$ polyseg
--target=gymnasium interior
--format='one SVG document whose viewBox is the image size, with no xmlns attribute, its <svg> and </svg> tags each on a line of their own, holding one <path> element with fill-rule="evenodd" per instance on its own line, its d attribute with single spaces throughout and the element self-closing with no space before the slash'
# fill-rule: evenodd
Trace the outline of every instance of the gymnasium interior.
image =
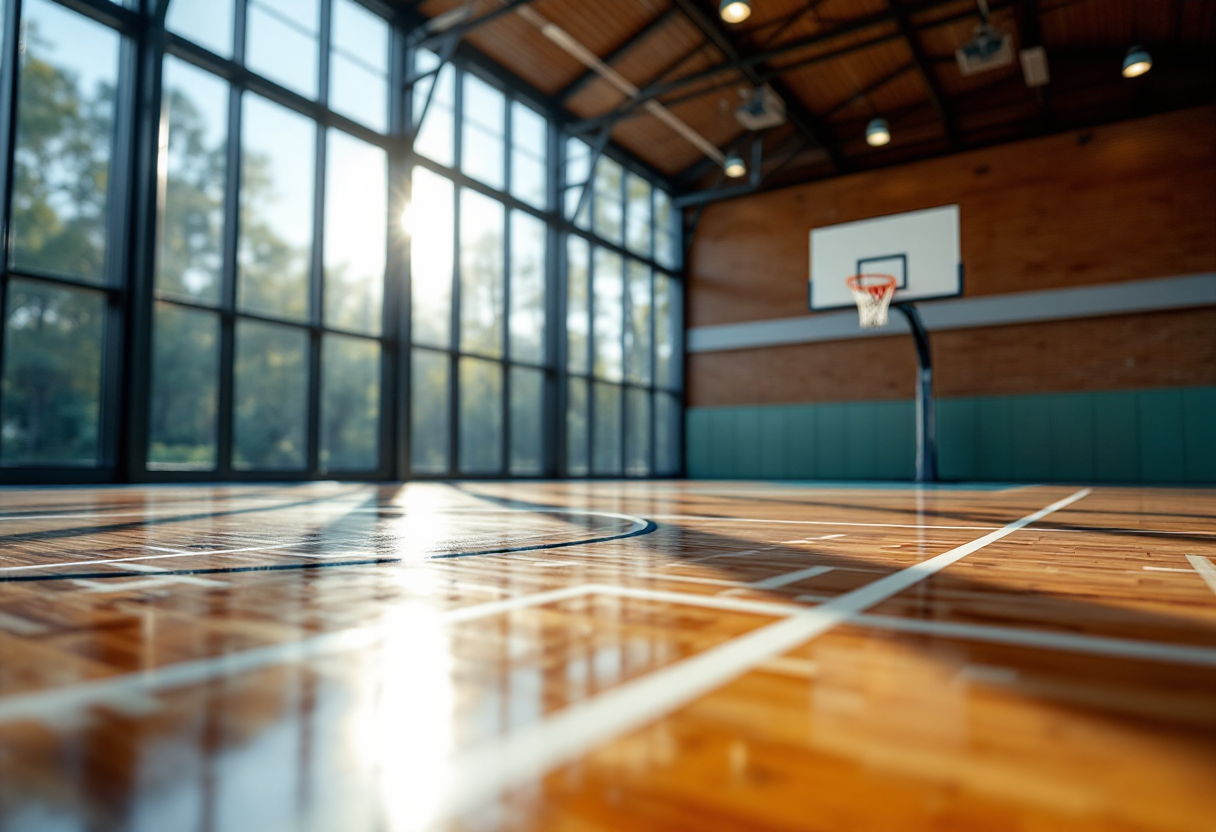
<svg viewBox="0 0 1216 832">
<path fill-rule="evenodd" d="M 1216 0 L 0 0 L 0 832 L 931 832 L 1210 832 L 1216 828 Z"/>
</svg>

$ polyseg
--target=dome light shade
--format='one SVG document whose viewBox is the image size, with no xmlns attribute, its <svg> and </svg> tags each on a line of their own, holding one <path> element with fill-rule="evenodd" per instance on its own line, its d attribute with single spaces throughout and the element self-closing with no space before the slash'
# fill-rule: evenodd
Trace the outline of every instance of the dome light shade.
<svg viewBox="0 0 1216 832">
<path fill-rule="evenodd" d="M 720 15 L 723 20 L 728 23 L 739 23 L 747 19 L 751 15 L 750 0 L 721 0 L 720 5 Z"/>
<path fill-rule="evenodd" d="M 1141 45 L 1133 45 L 1128 51 L 1123 61 L 1122 68 L 1122 75 L 1127 78 L 1137 77 L 1149 71 L 1152 66 L 1152 59 L 1149 53 Z"/>
<path fill-rule="evenodd" d="M 724 171 L 726 175 L 732 178 L 739 178 L 743 176 L 747 173 L 747 168 L 741 157 L 736 153 L 731 153 L 726 159 L 724 165 Z"/>
<path fill-rule="evenodd" d="M 882 118 L 873 118 L 866 127 L 865 136 L 867 144 L 876 147 L 885 145 L 889 143 L 891 137 L 888 122 Z"/>
</svg>

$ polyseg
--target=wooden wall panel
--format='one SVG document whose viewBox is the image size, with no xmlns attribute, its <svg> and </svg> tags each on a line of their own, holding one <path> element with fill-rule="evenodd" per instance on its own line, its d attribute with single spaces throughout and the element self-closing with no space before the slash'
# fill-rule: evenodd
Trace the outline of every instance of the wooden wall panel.
<svg viewBox="0 0 1216 832">
<path fill-rule="evenodd" d="M 1203 107 L 839 178 L 712 205 L 704 212 L 690 256 L 689 323 L 692 327 L 806 315 L 810 228 L 957 202 L 961 205 L 962 243 L 968 297 L 1168 276 L 1216 270 L 1216 107 Z"/>
<path fill-rule="evenodd" d="M 1109 390 L 1216 385 L 1216 307 L 942 332 L 931 335 L 935 374 L 935 393 L 942 397 Z M 688 404 L 693 407 L 909 399 L 914 396 L 915 354 L 910 336 L 895 336 L 688 355 Z"/>
</svg>

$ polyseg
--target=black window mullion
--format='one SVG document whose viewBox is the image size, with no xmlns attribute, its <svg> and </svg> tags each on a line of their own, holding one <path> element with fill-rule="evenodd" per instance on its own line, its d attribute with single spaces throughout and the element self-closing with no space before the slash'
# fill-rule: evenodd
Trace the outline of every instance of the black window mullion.
<svg viewBox="0 0 1216 832">
<path fill-rule="evenodd" d="M 322 327 L 324 323 L 324 228 L 325 217 L 327 128 L 314 122 L 315 138 L 314 171 L 313 232 L 310 269 L 310 323 L 309 341 L 307 438 L 306 461 L 307 471 L 315 473 L 320 471 L 320 430 L 322 399 L 321 381 L 322 367 Z M 332 0 L 320 0 L 318 80 L 318 99 L 328 105 L 329 65 L 329 48 L 332 19 Z"/>
<path fill-rule="evenodd" d="M 513 272 L 511 256 L 514 221 L 514 213 L 503 204 L 504 219 L 503 278 L 503 314 L 502 351 L 503 361 L 501 367 L 502 380 L 501 391 L 501 473 L 509 476 L 511 461 L 511 407 L 510 362 L 512 358 L 510 350 L 510 324 Z M 504 133 L 503 142 L 505 191 L 510 193 L 512 189 L 512 99 L 504 96 Z"/>
<path fill-rule="evenodd" d="M 128 480 L 146 478 L 151 401 L 151 372 L 154 348 L 154 289 L 160 209 L 158 198 L 159 129 L 163 103 L 162 87 L 164 54 L 163 17 L 153 17 L 140 40 L 135 83 L 123 86 L 133 90 L 132 108 L 136 123 L 132 155 L 136 191 L 132 202 L 135 208 L 127 239 L 130 245 L 131 277 L 127 290 L 125 319 L 130 328 L 125 345 L 123 414 L 115 429 L 119 452 L 119 474 Z M 120 136 L 118 147 L 125 146 Z"/>
<path fill-rule="evenodd" d="M 458 184 L 454 189 L 453 232 L 453 243 L 454 247 L 450 318 L 449 367 L 449 475 L 459 474 L 460 391 L 459 378 L 459 352 L 461 345 L 461 236 L 463 188 Z M 454 73 L 453 154 L 457 167 L 461 165 L 463 125 L 463 71 L 458 68 Z"/>
<path fill-rule="evenodd" d="M 224 479 L 233 474 L 234 379 L 237 272 L 237 253 L 239 230 L 242 127 L 242 87 L 234 83 L 229 89 L 229 101 L 224 218 L 221 298 L 220 373 L 217 401 L 217 474 Z M 237 61 L 243 60 L 245 40 L 246 0 L 235 0 L 235 19 L 234 54 Z"/>
<path fill-rule="evenodd" d="M 410 326 L 411 288 L 409 264 L 410 238 L 402 232 L 399 218 L 403 215 L 409 200 L 409 160 L 402 141 L 394 141 L 389 147 L 388 168 L 388 200 L 386 269 L 382 315 L 380 454 L 383 474 L 390 479 L 405 479 L 409 473 L 410 370 Z M 390 30 L 389 129 L 394 137 L 404 136 L 409 128 L 410 92 L 403 84 L 410 68 L 400 29 L 394 25 Z"/>
</svg>

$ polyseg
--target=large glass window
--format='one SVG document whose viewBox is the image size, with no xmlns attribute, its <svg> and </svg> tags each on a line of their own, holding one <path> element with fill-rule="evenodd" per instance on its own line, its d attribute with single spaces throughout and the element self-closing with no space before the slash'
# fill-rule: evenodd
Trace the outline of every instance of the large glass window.
<svg viewBox="0 0 1216 832">
<path fill-rule="evenodd" d="M 162 151 L 165 163 L 158 243 L 156 286 L 160 296 L 216 305 L 220 299 L 223 265 L 224 200 L 227 171 L 228 108 L 230 91 L 227 84 L 215 76 L 175 58 L 167 57 L 164 63 L 162 117 Z"/>
<path fill-rule="evenodd" d="M 525 105 L 514 101 L 511 108 L 512 128 L 511 184 L 511 192 L 513 196 L 537 208 L 546 208 L 547 160 L 547 125 L 544 117 Z"/>
<path fill-rule="evenodd" d="M 464 74 L 463 97 L 462 170 L 470 176 L 496 189 L 502 190 L 505 182 L 504 159 L 505 99 L 502 93 L 474 75 Z"/>
<path fill-rule="evenodd" d="M 235 0 L 173 0 L 168 7 L 166 25 L 169 31 L 188 39 L 225 58 L 231 57 L 233 49 L 233 20 Z"/>
<path fill-rule="evenodd" d="M 4 336 L 3 413 L 0 422 L 0 463 L 6 466 L 52 465 L 93 466 L 99 462 L 100 393 L 105 299 L 97 292 L 59 287 L 42 281 L 16 280 L 9 282 Z"/>
<path fill-rule="evenodd" d="M 324 318 L 327 326 L 375 335 L 381 332 L 382 304 L 387 247 L 387 153 L 382 149 L 332 129 L 327 135 L 326 194 L 324 249 Z"/>
<path fill-rule="evenodd" d="M 328 100 L 330 108 L 379 132 L 388 132 L 388 85 L 390 30 L 387 22 L 353 0 L 334 0 L 331 38 Z"/>
<path fill-rule="evenodd" d="M 303 319 L 309 314 L 309 275 L 313 225 L 313 172 L 315 168 L 316 124 L 304 116 L 247 92 L 243 101 L 238 306 L 244 310 L 277 317 Z"/>
<path fill-rule="evenodd" d="M 417 130 L 414 146 L 416 152 L 448 168 L 454 165 L 455 109 L 455 97 L 456 71 L 454 65 L 446 64 L 435 73 L 435 68 L 439 66 L 439 58 L 432 53 L 421 51 L 417 54 L 415 70 L 417 74 L 432 73 L 415 84 L 413 99 L 413 121 Z"/>
<path fill-rule="evenodd" d="M 9 201 L 0 204 L 0 479 L 106 480 L 124 476 L 161 480 L 504 476 L 642 476 L 679 470 L 681 345 L 678 223 L 670 201 L 655 177 L 608 148 L 602 153 L 555 127 L 544 102 L 487 68 L 409 48 L 410 35 L 363 0 L 165 0 L 115 0 L 104 15 L 77 0 L 24 0 L 2 47 L 16 71 L 0 78 L 14 117 L 0 135 Z M 161 89 L 159 113 L 148 113 L 141 91 Z M 55 467 L 63 475 L 14 470 Z"/>
<path fill-rule="evenodd" d="M 246 62 L 251 70 L 305 97 L 316 98 L 318 93 L 318 51 L 320 16 L 320 0 L 247 0 L 246 49 Z"/>
<path fill-rule="evenodd" d="M 22 6 L 23 18 L 11 209 L 11 264 L 14 269 L 101 282 L 105 279 L 110 172 L 113 141 L 120 38 L 114 31 L 48 0 L 28 0 Z"/>
<path fill-rule="evenodd" d="M 582 181 L 592 166 L 592 151 L 583 141 L 567 139 L 565 215 L 571 217 L 580 199 L 590 219 L 589 234 L 569 232 L 566 239 L 566 370 L 566 469 L 566 475 L 638 476 L 675 474 L 680 467 L 679 438 L 682 334 L 680 283 L 671 272 L 677 262 L 678 236 L 669 195 L 638 174 L 604 155 L 595 160 L 590 192 L 583 194 Z"/>
<path fill-rule="evenodd" d="M 214 470 L 217 465 L 217 398 L 219 371 L 220 319 L 215 313 L 160 301 L 154 311 L 152 386 L 150 414 L 148 461 L 150 467 L 165 470 Z"/>
</svg>

